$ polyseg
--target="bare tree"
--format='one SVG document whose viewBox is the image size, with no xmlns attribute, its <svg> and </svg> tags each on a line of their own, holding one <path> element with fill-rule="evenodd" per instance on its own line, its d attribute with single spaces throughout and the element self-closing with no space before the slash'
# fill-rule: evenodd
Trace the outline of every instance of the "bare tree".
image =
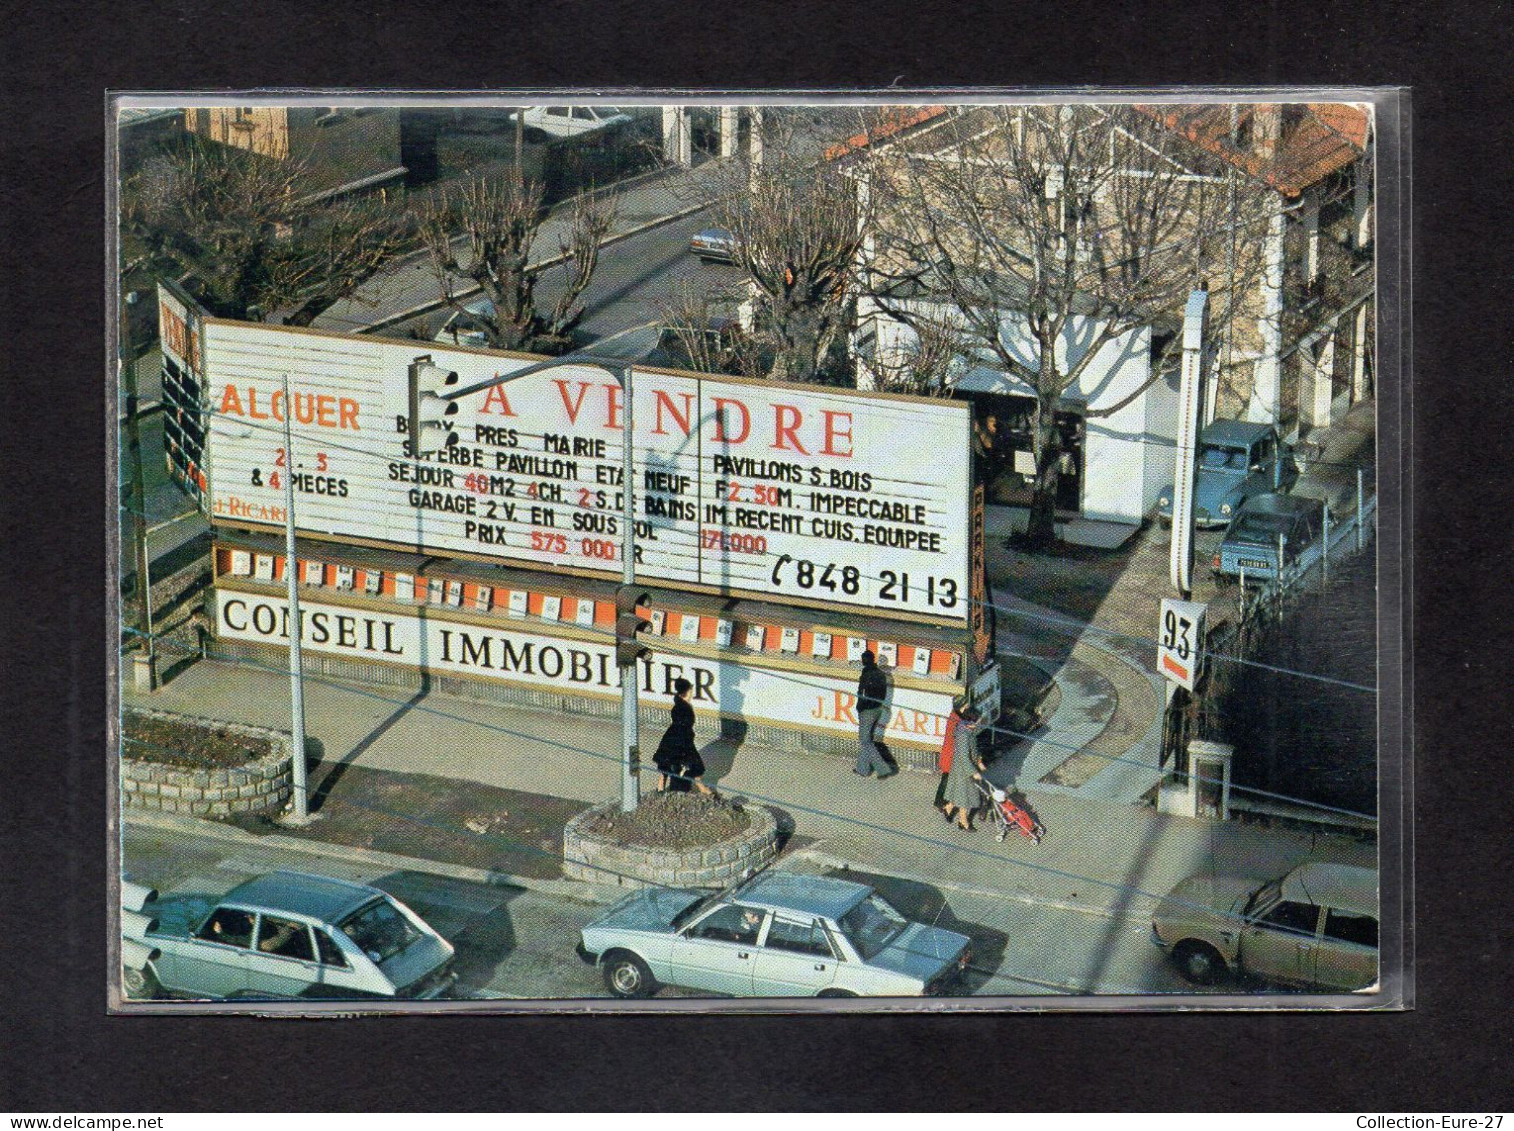
<svg viewBox="0 0 1514 1131">
<path fill-rule="evenodd" d="M 752 377 L 759 376 L 760 357 L 756 342 L 752 336 L 744 332 L 729 310 L 736 303 L 733 298 L 697 290 L 686 281 L 672 292 L 668 301 L 657 303 L 666 337 L 671 337 L 676 352 L 675 364 L 701 373 L 724 373 Z"/>
<path fill-rule="evenodd" d="M 401 207 L 379 198 L 345 199 L 325 204 L 308 198 L 305 167 L 190 139 L 173 151 L 150 161 L 123 187 L 122 236 L 132 270 L 151 268 L 181 279 L 214 314 L 236 318 L 260 317 L 281 310 L 288 324 L 307 325 L 323 310 L 349 295 L 399 253 L 417 245 L 416 223 Z"/>
<path fill-rule="evenodd" d="M 772 341 L 774 358 L 769 376 L 780 380 L 813 381 L 821 374 L 831 348 L 849 327 L 853 283 L 858 253 L 867 230 L 867 211 L 853 183 L 828 160 L 792 157 L 797 148 L 769 135 L 761 165 L 740 172 L 744 184 L 722 184 L 714 204 L 716 216 L 734 237 L 733 261 L 749 278 L 756 302 L 754 324 Z"/>
<path fill-rule="evenodd" d="M 864 291 L 883 311 L 919 332 L 948 309 L 958 321 L 973 360 L 1002 369 L 1034 390 L 1033 436 L 1034 472 L 1028 539 L 1035 546 L 1052 542 L 1062 443 L 1056 415 L 1061 398 L 1105 345 L 1141 325 L 1175 330 L 1188 291 L 1224 282 L 1214 306 L 1214 329 L 1228 321 L 1245 291 L 1234 280 L 1259 271 L 1259 247 L 1266 214 L 1258 193 L 1235 194 L 1223 171 L 1167 130 L 1127 106 L 1022 105 L 964 108 L 935 126 L 865 159 L 865 175 L 877 217 L 874 245 L 863 280 Z M 1163 373 L 1166 358 L 1158 358 L 1154 373 Z M 1105 416 L 1119 406 L 1087 414 Z"/>
<path fill-rule="evenodd" d="M 579 300 L 597 268 L 600 246 L 613 223 L 616 207 L 614 197 L 582 193 L 572 204 L 568 239 L 559 246 L 567 277 L 561 295 L 548 315 L 540 312 L 535 289 L 545 268 L 530 259 L 539 233 L 548 216 L 541 186 L 526 180 L 514 169 L 497 182 L 479 178 L 445 195 L 427 214 L 423 224 L 424 238 L 443 299 L 457 311 L 466 311 L 495 348 L 559 353 L 583 313 Z M 474 283 L 489 303 L 469 310 L 458 284 L 461 279 Z"/>
<path fill-rule="evenodd" d="M 971 349 L 959 325 L 948 316 L 936 318 L 919 315 L 914 318 L 914 340 L 905 344 L 901 350 L 885 353 L 874 351 L 868 356 L 859 356 L 857 365 L 868 373 L 873 389 L 921 396 L 951 396 L 962 367 L 964 355 Z"/>
</svg>

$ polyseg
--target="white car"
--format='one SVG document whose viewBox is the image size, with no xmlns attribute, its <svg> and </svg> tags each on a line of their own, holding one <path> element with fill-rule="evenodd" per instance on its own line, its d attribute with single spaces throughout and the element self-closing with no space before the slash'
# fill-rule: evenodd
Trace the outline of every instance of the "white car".
<svg viewBox="0 0 1514 1131">
<path fill-rule="evenodd" d="M 645 889 L 619 902 L 582 929 L 577 954 L 601 968 L 606 986 L 616 998 L 646 998 L 664 984 L 741 997 L 931 996 L 948 992 L 960 981 L 972 958 L 972 940 L 960 933 L 909 921 L 867 885 L 827 877 L 768 871 L 727 891 L 713 893 L 683 889 Z"/>
<path fill-rule="evenodd" d="M 632 121 L 631 117 L 612 106 L 549 106 L 545 107 L 527 107 L 518 112 L 525 126 L 524 135 L 527 141 L 539 142 L 552 138 L 559 139 L 574 138 L 609 130 L 622 128 Z"/>
</svg>

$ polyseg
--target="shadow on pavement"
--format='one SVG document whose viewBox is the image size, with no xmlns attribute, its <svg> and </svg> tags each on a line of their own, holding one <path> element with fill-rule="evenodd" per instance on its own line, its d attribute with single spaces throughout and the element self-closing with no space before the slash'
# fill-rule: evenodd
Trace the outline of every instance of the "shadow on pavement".
<svg viewBox="0 0 1514 1131">
<path fill-rule="evenodd" d="M 454 967 L 458 980 L 457 996 L 466 997 L 491 983 L 503 962 L 517 950 L 518 938 L 508 905 L 526 891 L 512 886 L 481 887 L 475 884 L 462 884 L 420 873 L 406 871 L 390 873 L 370 883 L 401 900 L 456 948 Z"/>
</svg>

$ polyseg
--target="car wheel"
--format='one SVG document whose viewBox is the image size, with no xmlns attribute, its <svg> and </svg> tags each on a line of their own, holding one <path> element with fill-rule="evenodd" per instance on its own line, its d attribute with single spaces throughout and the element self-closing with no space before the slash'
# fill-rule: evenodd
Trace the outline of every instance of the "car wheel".
<svg viewBox="0 0 1514 1131">
<path fill-rule="evenodd" d="M 849 990 L 833 988 L 828 988 L 820 991 L 817 995 L 818 998 L 829 998 L 833 999 L 842 998 L 857 998 L 857 994 Z"/>
<path fill-rule="evenodd" d="M 123 969 L 122 976 L 123 987 L 128 998 L 140 1000 L 150 1000 L 161 996 L 161 985 L 152 970 L 147 967 Z"/>
<path fill-rule="evenodd" d="M 644 999 L 655 993 L 658 987 L 649 968 L 638 956 L 626 951 L 616 951 L 605 957 L 603 965 L 603 976 L 606 987 L 614 996 L 624 999 Z"/>
<path fill-rule="evenodd" d="M 1179 945 L 1173 952 L 1178 969 L 1187 980 L 1200 985 L 1212 985 L 1226 977 L 1228 969 L 1224 959 L 1214 948 L 1204 943 L 1189 940 Z"/>
</svg>

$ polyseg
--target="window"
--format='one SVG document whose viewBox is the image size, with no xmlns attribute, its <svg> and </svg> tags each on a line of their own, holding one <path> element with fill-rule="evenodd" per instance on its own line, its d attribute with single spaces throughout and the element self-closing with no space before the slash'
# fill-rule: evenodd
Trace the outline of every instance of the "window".
<svg viewBox="0 0 1514 1131">
<path fill-rule="evenodd" d="M 775 915 L 765 942 L 766 948 L 825 957 L 832 957 L 829 945 L 821 926 L 815 920 L 797 921 Z"/>
<path fill-rule="evenodd" d="M 223 907 L 216 910 L 201 929 L 198 937 L 204 940 L 247 949 L 251 944 L 254 921 L 252 913 L 246 911 Z"/>
<path fill-rule="evenodd" d="M 314 955 L 308 929 L 305 924 L 264 914 L 259 925 L 257 948 L 260 952 L 309 961 L 313 961 Z"/>
<path fill-rule="evenodd" d="M 593 112 L 589 107 L 572 107 L 572 117 L 577 120 L 591 122 L 597 121 Z"/>
<path fill-rule="evenodd" d="M 347 959 L 332 938 L 324 931 L 317 928 L 314 932 L 320 962 L 325 965 L 342 968 L 348 968 Z"/>
<path fill-rule="evenodd" d="M 1315 933 L 1318 920 L 1318 909 L 1315 905 L 1290 901 L 1283 901 L 1266 914 L 1260 921 L 1266 926 L 1275 930 L 1312 937 Z"/>
<path fill-rule="evenodd" d="M 1378 921 L 1372 916 L 1331 909 L 1328 913 L 1325 928 L 1325 937 L 1375 949 L 1378 945 Z"/>
<path fill-rule="evenodd" d="M 544 111 L 545 115 L 556 117 L 567 118 L 570 114 L 570 107 L 547 107 Z"/>
<path fill-rule="evenodd" d="M 885 901 L 875 894 L 868 897 L 841 917 L 838 924 L 864 960 L 870 960 L 883 950 L 906 927 L 906 920 Z"/>
<path fill-rule="evenodd" d="M 758 909 L 739 905 L 726 905 L 713 912 L 699 923 L 692 931 L 692 937 L 725 941 L 743 944 L 755 944 L 759 934 L 765 912 Z"/>
<path fill-rule="evenodd" d="M 421 937 L 421 933 L 388 899 L 379 899 L 350 916 L 339 926 L 356 945 L 375 962 L 382 962 L 406 949 L 413 942 Z"/>
</svg>

